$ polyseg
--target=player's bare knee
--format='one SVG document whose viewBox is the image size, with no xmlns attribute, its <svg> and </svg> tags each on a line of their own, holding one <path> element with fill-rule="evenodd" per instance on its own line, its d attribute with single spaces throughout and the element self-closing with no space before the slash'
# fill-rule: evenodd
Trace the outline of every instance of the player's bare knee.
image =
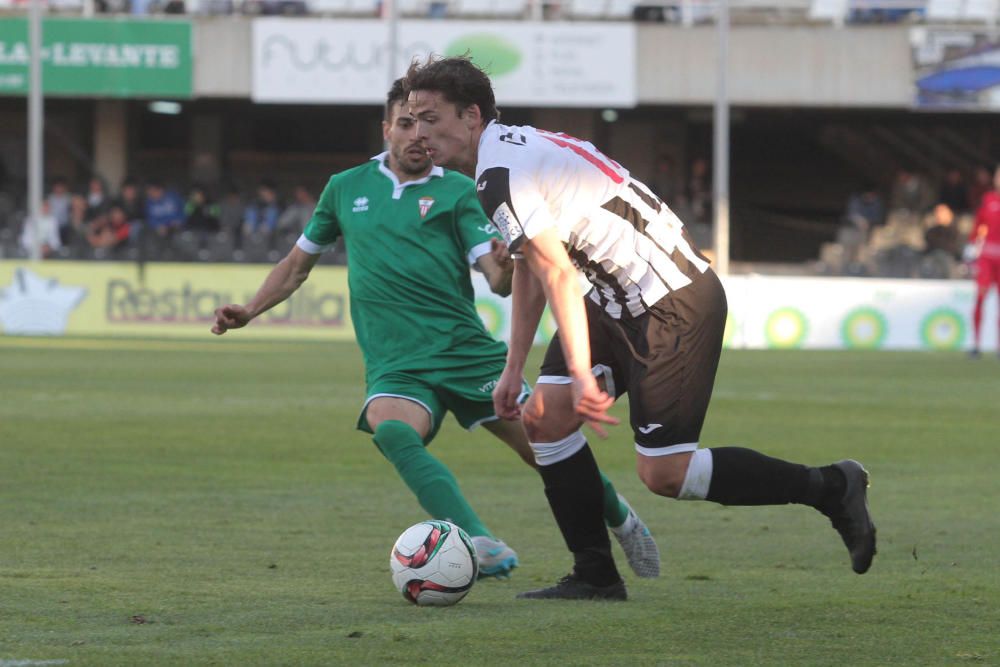
<svg viewBox="0 0 1000 667">
<path fill-rule="evenodd" d="M 690 458 L 690 453 L 681 453 L 658 457 L 648 457 L 639 461 L 638 472 L 640 479 L 650 491 L 661 496 L 675 498 L 679 496 L 684 484 Z"/>
<path fill-rule="evenodd" d="M 529 441 L 534 442 L 554 442 L 563 439 L 578 429 L 579 425 L 572 414 L 564 414 L 565 410 L 559 410 L 545 402 L 540 392 L 533 395 L 525 405 L 522 411 L 522 422 Z"/>
</svg>

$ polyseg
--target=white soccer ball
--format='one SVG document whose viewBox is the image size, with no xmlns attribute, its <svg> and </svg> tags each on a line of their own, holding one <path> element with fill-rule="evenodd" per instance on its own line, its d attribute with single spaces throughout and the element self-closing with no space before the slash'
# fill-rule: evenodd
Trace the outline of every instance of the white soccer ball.
<svg viewBox="0 0 1000 667">
<path fill-rule="evenodd" d="M 478 559 L 471 539 L 465 531 L 453 523 L 439 520 L 429 520 L 415 524 L 402 533 L 393 546 L 390 556 L 390 564 L 393 582 L 406 600 L 421 606 L 446 606 L 455 604 L 465 597 L 476 581 L 478 574 Z"/>
</svg>

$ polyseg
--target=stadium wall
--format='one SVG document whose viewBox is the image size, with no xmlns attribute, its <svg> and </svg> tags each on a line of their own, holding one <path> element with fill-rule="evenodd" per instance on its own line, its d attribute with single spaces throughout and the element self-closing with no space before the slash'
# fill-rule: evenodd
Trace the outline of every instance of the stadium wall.
<svg viewBox="0 0 1000 667">
<path fill-rule="evenodd" d="M 810 25 L 802 26 L 734 26 L 730 34 L 731 102 L 738 105 L 877 108 L 910 108 L 913 104 L 913 71 L 909 28 L 905 26 L 878 26 L 840 27 Z M 656 24 L 636 25 L 636 91 L 639 104 L 711 105 L 715 95 L 715 27 L 687 27 Z M 194 74 L 194 96 L 201 98 L 249 98 L 252 94 L 252 70 L 255 56 L 251 37 L 253 20 L 235 18 L 224 21 L 201 19 L 194 20 L 195 69 Z M 293 35 L 303 23 L 302 19 L 267 19 L 271 26 L 285 24 Z M 483 28 L 488 31 L 492 22 L 482 22 Z M 312 19 L 311 24 L 321 23 L 325 19 Z M 337 20 L 326 19 L 333 26 Z"/>
<path fill-rule="evenodd" d="M 65 262 L 51 263 L 0 262 L 0 332 L 4 335 L 56 335 L 208 338 L 214 310 L 225 303 L 248 301 L 270 269 L 264 265 L 149 264 Z M 751 276 L 731 276 L 725 281 L 730 307 L 724 345 L 733 348 L 871 349 L 956 350 L 968 348 L 971 340 L 970 315 L 976 286 L 970 281 L 925 281 Z M 346 268 L 317 266 L 308 282 L 293 297 L 255 321 L 246 335 L 255 339 L 353 340 Z M 489 331 L 505 340 L 509 335 L 510 301 L 491 294 L 481 276 L 473 275 L 479 312 Z M 984 349 L 994 349 L 997 344 L 997 300 L 994 292 L 984 312 Z M 547 342 L 555 329 L 551 314 L 545 313 L 536 342 Z"/>
</svg>

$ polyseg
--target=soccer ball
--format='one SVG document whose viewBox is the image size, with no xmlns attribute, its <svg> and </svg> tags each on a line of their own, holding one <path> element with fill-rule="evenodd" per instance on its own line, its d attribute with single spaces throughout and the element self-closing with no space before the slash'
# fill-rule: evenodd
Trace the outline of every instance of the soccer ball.
<svg viewBox="0 0 1000 667">
<path fill-rule="evenodd" d="M 402 533 L 392 548 L 390 562 L 393 582 L 405 599 L 419 606 L 446 606 L 455 604 L 465 597 L 478 578 L 478 561 L 475 549 L 468 534 L 458 526 L 447 521 L 429 520 L 415 524 Z"/>
</svg>

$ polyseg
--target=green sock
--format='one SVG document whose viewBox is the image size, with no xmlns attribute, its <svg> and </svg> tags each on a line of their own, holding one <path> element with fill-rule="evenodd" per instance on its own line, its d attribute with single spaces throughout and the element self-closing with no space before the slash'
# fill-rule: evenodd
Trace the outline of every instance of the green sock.
<svg viewBox="0 0 1000 667">
<path fill-rule="evenodd" d="M 600 476 L 604 489 L 604 497 L 603 502 L 605 523 L 610 527 L 617 527 L 622 525 L 628 516 L 628 507 L 619 499 L 615 488 L 610 480 L 600 471 Z"/>
<path fill-rule="evenodd" d="M 428 452 L 418 433 L 403 421 L 389 420 L 380 424 L 375 430 L 374 441 L 384 455 L 393 465 L 402 479 L 416 496 L 421 506 L 432 518 L 450 521 L 460 526 L 471 536 L 493 537 L 461 493 L 456 479 L 447 467 Z"/>
</svg>

